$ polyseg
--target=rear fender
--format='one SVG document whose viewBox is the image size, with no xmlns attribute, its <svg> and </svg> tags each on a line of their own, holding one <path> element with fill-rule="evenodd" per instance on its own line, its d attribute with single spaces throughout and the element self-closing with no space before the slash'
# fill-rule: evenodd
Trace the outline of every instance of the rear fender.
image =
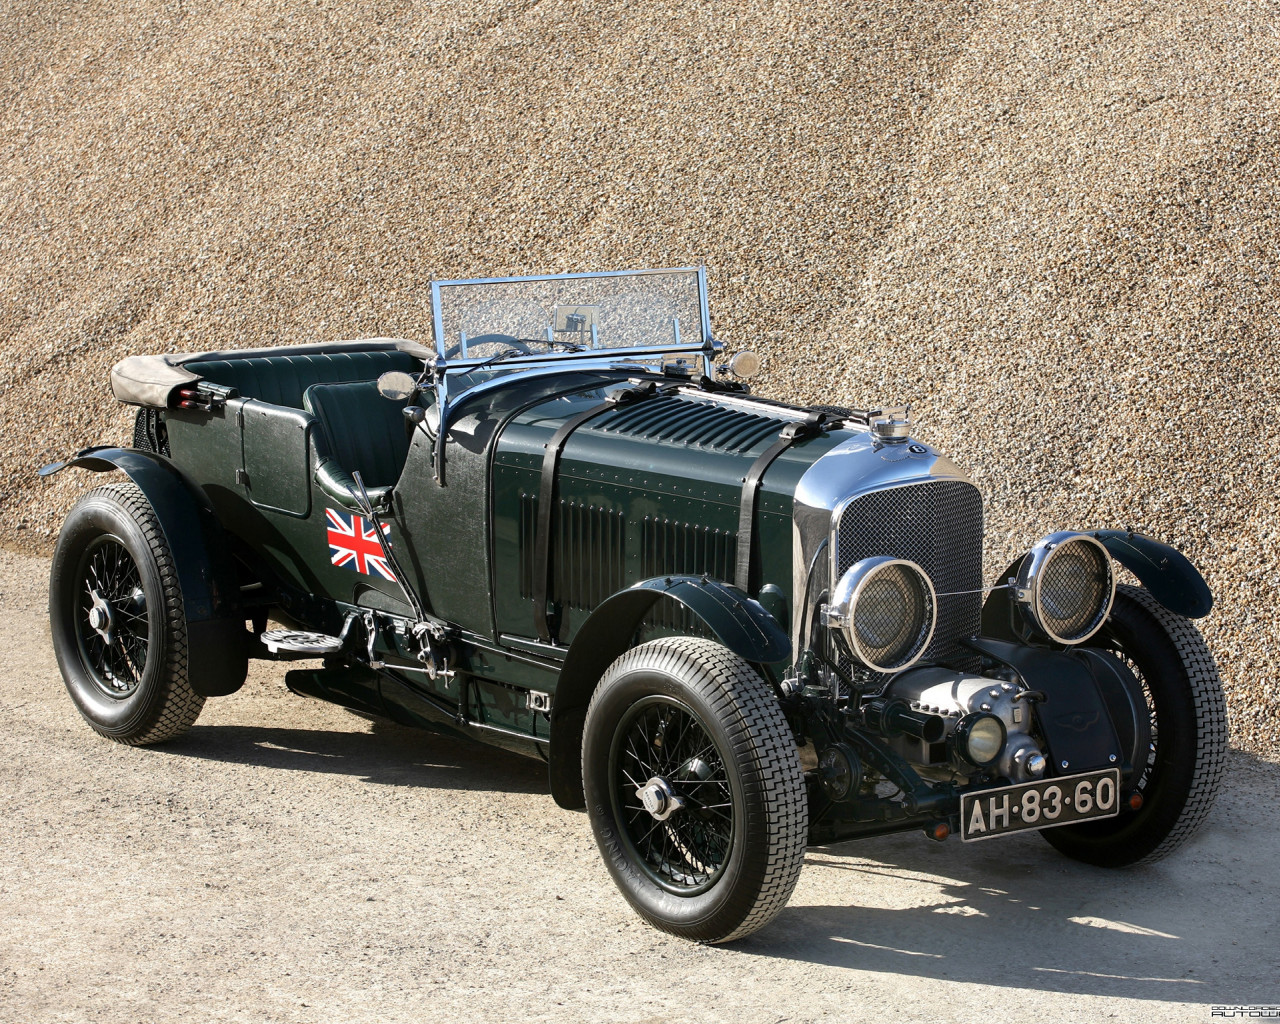
<svg viewBox="0 0 1280 1024">
<path fill-rule="evenodd" d="M 731 585 L 704 577 L 674 576 L 648 579 L 614 595 L 598 606 L 577 633 L 567 655 L 557 685 L 551 719 L 549 772 L 552 795 L 560 806 L 571 809 L 584 807 L 580 752 L 586 712 L 597 683 L 612 662 L 633 645 L 635 634 L 651 608 L 661 599 L 672 600 L 689 610 L 724 646 L 750 663 L 772 664 L 790 659 L 791 643 L 778 621 L 758 602 Z"/>
<path fill-rule="evenodd" d="M 230 694 L 242 687 L 247 671 L 249 637 L 239 605 L 239 585 L 227 537 L 204 491 L 163 456 L 134 449 L 98 448 L 84 451 L 65 464 L 95 472 L 122 471 L 142 490 L 155 512 L 173 557 L 182 596 L 187 628 L 189 681 L 196 692 L 207 697 Z"/>
</svg>

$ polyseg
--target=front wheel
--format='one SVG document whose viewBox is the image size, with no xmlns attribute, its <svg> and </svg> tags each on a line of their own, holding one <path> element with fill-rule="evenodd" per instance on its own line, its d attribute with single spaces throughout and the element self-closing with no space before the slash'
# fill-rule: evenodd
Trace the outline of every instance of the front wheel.
<svg viewBox="0 0 1280 1024">
<path fill-rule="evenodd" d="M 583 774 L 587 806 L 595 837 L 613 879 L 632 906 L 657 928 L 697 941 L 722 942 L 748 935 L 768 923 L 785 905 L 797 882 L 807 841 L 808 813 L 803 774 L 793 735 L 770 687 L 748 664 L 712 640 L 682 637 L 655 640 L 628 651 L 610 666 L 593 696 L 584 727 Z"/>
<path fill-rule="evenodd" d="M 1227 722 L 1225 701 L 1214 659 L 1193 623 L 1167 610 L 1143 588 L 1120 586 L 1111 615 L 1103 630 L 1103 644 L 1130 667 L 1141 685 L 1150 718 L 1151 744 L 1146 764 L 1137 768 L 1131 786 L 1144 798 L 1140 810 L 1114 818 L 1045 830 L 1042 834 L 1049 843 L 1068 856 L 1091 864 L 1113 867 L 1160 859 L 1181 845 L 1199 828 L 1212 806 L 1225 769 Z"/>
<path fill-rule="evenodd" d="M 52 564 L 49 607 L 54 650 L 69 693 L 90 726 L 101 735 L 121 743 L 139 745 L 159 742 L 183 734 L 199 715 L 205 700 L 191 687 L 187 674 L 186 625 L 182 597 L 171 552 L 151 503 L 134 483 L 110 484 L 90 491 L 70 511 L 59 535 Z"/>
</svg>

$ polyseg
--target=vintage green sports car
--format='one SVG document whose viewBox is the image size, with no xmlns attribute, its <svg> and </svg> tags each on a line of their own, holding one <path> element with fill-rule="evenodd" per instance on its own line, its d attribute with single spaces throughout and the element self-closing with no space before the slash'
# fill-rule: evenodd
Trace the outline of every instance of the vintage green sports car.
<svg viewBox="0 0 1280 1024">
<path fill-rule="evenodd" d="M 962 471 L 928 444 L 912 439 L 906 409 L 802 408 L 752 396 L 742 381 L 759 363 L 749 351 L 725 361 L 710 329 L 703 269 L 433 282 L 434 345 L 396 339 L 124 359 L 111 374 L 116 398 L 139 407 L 132 447 L 89 447 L 63 464 L 124 477 L 87 493 L 68 515 L 53 556 L 50 609 L 57 658 L 74 702 L 96 732 L 129 745 L 174 739 L 195 721 L 206 699 L 238 690 L 250 658 L 307 661 L 284 676 L 289 689 L 367 714 L 491 743 L 547 760 L 552 796 L 565 808 L 585 807 L 608 870 L 637 912 L 660 928 L 698 941 L 726 941 L 760 929 L 788 902 L 808 846 L 907 830 L 972 842 L 1033 829 L 1070 857 L 1109 867 L 1161 856 L 1181 844 L 1207 816 L 1223 771 L 1227 720 L 1216 666 L 1193 624 L 1213 602 L 1201 575 L 1174 549 L 1131 531 L 1054 532 L 986 585 L 982 577 L 982 496 Z M 1143 585 L 1116 585 L 1117 561 Z"/>
</svg>

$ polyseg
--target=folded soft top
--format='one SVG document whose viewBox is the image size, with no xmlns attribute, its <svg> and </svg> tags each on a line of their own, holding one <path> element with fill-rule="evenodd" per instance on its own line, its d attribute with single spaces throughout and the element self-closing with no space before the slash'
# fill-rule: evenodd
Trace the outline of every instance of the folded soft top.
<svg viewBox="0 0 1280 1024">
<path fill-rule="evenodd" d="M 121 403 L 165 409 L 170 403 L 170 397 L 175 389 L 192 385 L 203 378 L 187 364 L 216 360 L 231 360 L 280 356 L 296 356 L 400 350 L 402 345 L 412 344 L 403 339 L 373 338 L 255 349 L 132 356 L 121 361 L 113 367 L 110 377 L 113 394 Z"/>
</svg>

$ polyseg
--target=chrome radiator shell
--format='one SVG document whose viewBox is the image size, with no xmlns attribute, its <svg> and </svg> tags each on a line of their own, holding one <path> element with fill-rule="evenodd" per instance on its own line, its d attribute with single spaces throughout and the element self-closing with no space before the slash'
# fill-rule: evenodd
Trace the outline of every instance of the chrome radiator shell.
<svg viewBox="0 0 1280 1024">
<path fill-rule="evenodd" d="M 793 516 L 793 640 L 795 653 L 823 647 L 816 610 L 842 573 L 857 560 L 877 554 L 914 560 L 930 575 L 939 596 L 939 625 L 925 657 L 929 660 L 966 660 L 961 641 L 980 630 L 982 574 L 982 507 L 980 493 L 964 472 L 932 447 L 916 441 L 889 446 L 876 444 L 869 434 L 859 434 L 826 453 L 808 469 L 797 485 Z"/>
</svg>

